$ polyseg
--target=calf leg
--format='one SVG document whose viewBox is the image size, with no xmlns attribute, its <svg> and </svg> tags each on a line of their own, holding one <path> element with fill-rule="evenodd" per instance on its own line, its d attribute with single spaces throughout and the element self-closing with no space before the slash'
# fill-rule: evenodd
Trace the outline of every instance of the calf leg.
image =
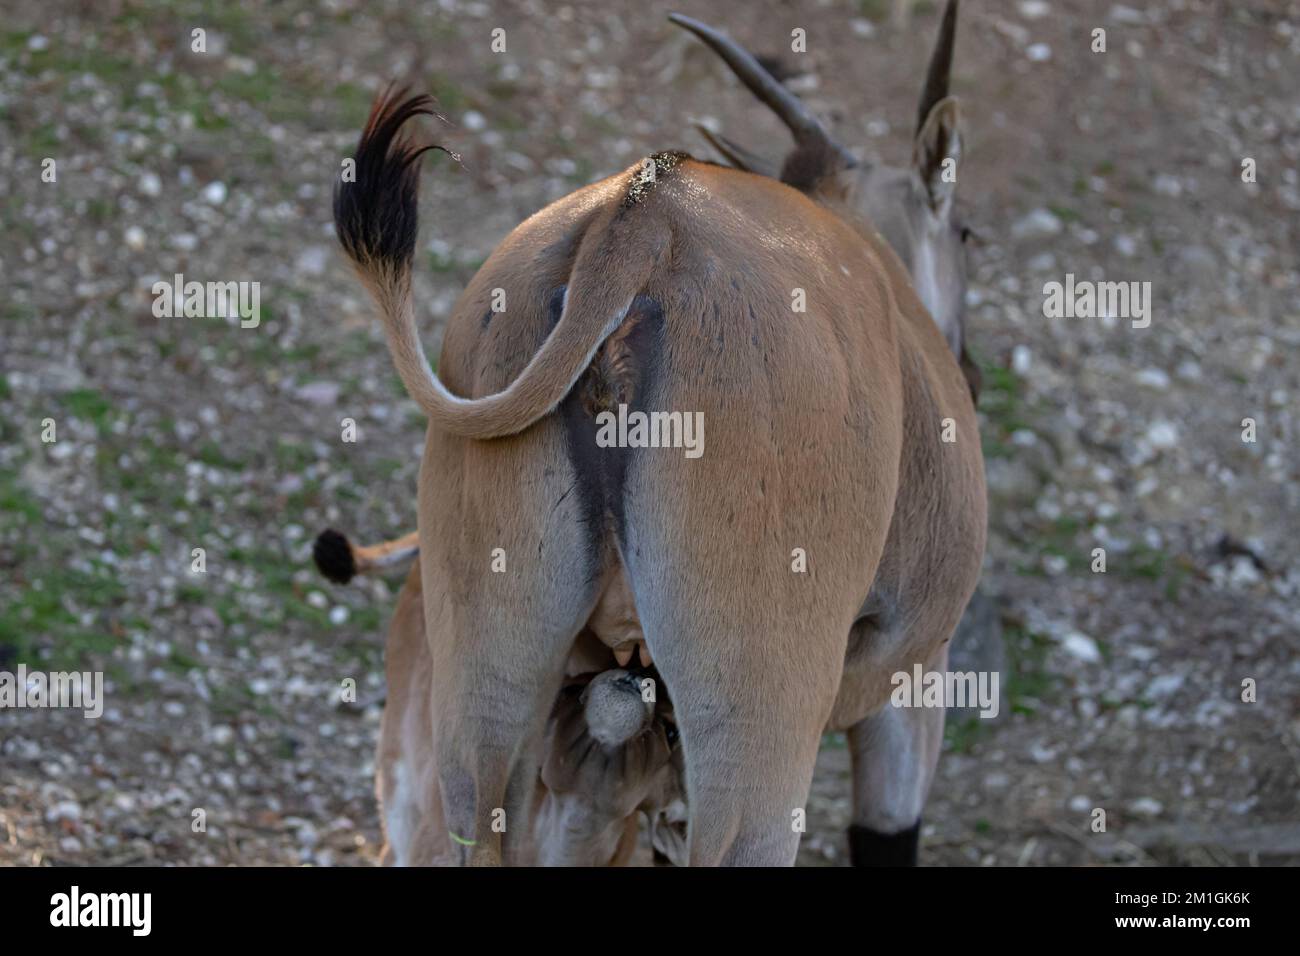
<svg viewBox="0 0 1300 956">
<path fill-rule="evenodd" d="M 446 863 L 451 857 L 446 828 L 442 824 L 442 809 L 433 754 L 429 653 L 426 640 L 419 568 L 414 566 L 400 592 L 389 632 L 385 655 L 388 691 L 376 759 L 376 793 L 381 807 L 385 844 L 381 857 L 382 864 L 405 866 Z"/>
</svg>

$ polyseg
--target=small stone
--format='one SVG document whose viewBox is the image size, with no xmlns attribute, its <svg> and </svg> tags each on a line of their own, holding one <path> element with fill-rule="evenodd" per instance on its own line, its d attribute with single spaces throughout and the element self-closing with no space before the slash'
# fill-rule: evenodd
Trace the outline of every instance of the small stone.
<svg viewBox="0 0 1300 956">
<path fill-rule="evenodd" d="M 139 183 L 139 189 L 145 196 L 156 197 L 160 195 L 162 190 L 162 182 L 160 177 L 156 173 L 150 172 L 146 172 L 142 174 Z"/>
<path fill-rule="evenodd" d="M 1130 811 L 1136 815 L 1146 817 L 1155 817 L 1160 815 L 1163 810 L 1163 804 L 1159 801 L 1150 797 L 1142 797 L 1132 802 L 1129 807 Z"/>
<path fill-rule="evenodd" d="M 1050 46 L 1045 43 L 1036 43 L 1029 46 L 1026 50 L 1026 55 L 1031 62 L 1045 62 L 1051 59 L 1052 53 Z"/>
<path fill-rule="evenodd" d="M 305 384 L 299 387 L 295 394 L 302 400 L 318 405 L 332 405 L 337 401 L 341 387 L 337 383 L 320 381 Z"/>
<path fill-rule="evenodd" d="M 1025 239 L 1038 238 L 1055 235 L 1061 232 L 1063 226 L 1061 220 L 1049 210 L 1040 207 L 1032 211 L 1013 224 L 1011 228 L 1011 236 L 1016 239 Z"/>
<path fill-rule="evenodd" d="M 1177 446 L 1179 439 L 1179 432 L 1177 426 L 1166 420 L 1159 420 L 1152 423 L 1146 433 L 1146 439 L 1152 448 L 1159 450 L 1167 450 Z"/>
<path fill-rule="evenodd" d="M 202 198 L 211 205 L 219 205 L 223 203 L 227 196 L 227 188 L 223 182 L 219 181 L 213 181 L 206 186 L 202 191 Z"/>
<path fill-rule="evenodd" d="M 1156 193 L 1171 197 L 1177 197 L 1182 194 L 1183 188 L 1181 182 L 1175 177 L 1170 174 L 1158 174 L 1153 182 L 1153 188 Z"/>
<path fill-rule="evenodd" d="M 225 746 L 231 743 L 234 739 L 234 731 L 227 725 L 216 725 L 211 728 L 208 735 L 209 739 L 214 745 L 221 746 Z"/>
<path fill-rule="evenodd" d="M 1248 556 L 1238 555 L 1233 557 L 1229 566 L 1228 580 L 1232 586 L 1250 586 L 1260 582 L 1261 576 L 1253 561 Z"/>
<path fill-rule="evenodd" d="M 1158 676 L 1147 686 L 1146 697 L 1152 700 L 1157 700 L 1171 695 L 1180 689 L 1185 679 L 1182 675 L 1171 673 Z"/>
<path fill-rule="evenodd" d="M 137 226 L 129 226 L 124 233 L 124 240 L 129 249 L 136 251 L 142 250 L 145 246 L 146 242 L 146 236 L 144 230 Z"/>
<path fill-rule="evenodd" d="M 1070 631 L 1061 642 L 1064 650 L 1074 657 L 1086 663 L 1097 663 L 1101 661 L 1101 655 L 1095 640 L 1079 631 Z"/>
<path fill-rule="evenodd" d="M 47 809 L 45 816 L 46 822 L 56 822 L 64 820 L 80 821 L 82 813 L 80 805 L 76 801 L 67 800 L 56 802 Z"/>
<path fill-rule="evenodd" d="M 1108 14 L 1108 18 L 1111 22 L 1134 25 L 1145 23 L 1146 19 L 1143 13 L 1133 8 L 1123 5 L 1117 4 L 1112 6 Z"/>
<path fill-rule="evenodd" d="M 1032 364 L 1032 354 L 1030 349 L 1026 346 L 1022 344 L 1018 344 L 1013 348 L 1011 365 L 1014 372 L 1018 375 L 1022 376 L 1028 373 Z"/>
<path fill-rule="evenodd" d="M 1051 762 L 1057 757 L 1057 749 L 1040 742 L 1033 745 L 1029 750 L 1029 755 L 1034 762 L 1044 764 Z"/>
<path fill-rule="evenodd" d="M 1139 384 L 1158 390 L 1167 390 L 1170 385 L 1170 378 L 1163 370 L 1156 368 L 1145 368 L 1137 373 L 1136 379 Z"/>
<path fill-rule="evenodd" d="M 323 246 L 310 246 L 300 253 L 296 261 L 297 269 L 304 274 L 315 276 L 322 275 L 326 270 L 329 260 L 329 251 Z"/>
</svg>

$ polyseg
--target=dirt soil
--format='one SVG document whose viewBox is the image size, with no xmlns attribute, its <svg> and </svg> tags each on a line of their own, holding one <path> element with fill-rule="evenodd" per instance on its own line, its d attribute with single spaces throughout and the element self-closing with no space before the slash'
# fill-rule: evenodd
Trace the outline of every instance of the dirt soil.
<svg viewBox="0 0 1300 956">
<path fill-rule="evenodd" d="M 400 577 L 334 588 L 311 568 L 310 541 L 326 525 L 375 541 L 411 529 L 424 421 L 394 375 L 372 307 L 333 243 L 329 196 L 376 89 L 394 75 L 436 93 L 451 123 L 438 137 L 463 158 L 427 162 L 417 289 L 424 340 L 434 350 L 451 302 L 489 252 L 519 220 L 572 190 L 668 147 L 711 155 L 690 122 L 699 119 L 774 157 L 789 138 L 702 47 L 665 21 L 675 8 L 725 28 L 753 50 L 780 58 L 794 87 L 849 145 L 904 164 L 937 7 L 919 2 L 901 25 L 886 2 L 487 2 L 388 0 L 189 2 L 7 0 L 0 62 L 0 669 L 103 669 L 109 704 L 97 722 L 67 710 L 0 710 L 0 864 L 373 864 L 380 839 L 371 763 L 383 700 L 382 635 Z M 996 721 L 952 721 L 926 817 L 922 861 L 929 864 L 1231 864 L 1300 862 L 1300 455 L 1300 174 L 1300 3 L 1272 0 L 1008 1 L 964 5 L 953 80 L 968 126 L 958 196 L 974 230 L 969 336 L 987 377 L 981 415 L 992 504 L 984 584 L 1005 657 L 1004 712 Z M 174 276 L 261 282 L 261 323 L 153 316 L 153 282 Z M 1044 318 L 1043 284 L 1066 276 L 1151 282 L 1152 320 Z M 833 734 L 822 751 L 800 863 L 844 864 L 849 801 L 847 750 Z M 807 53 L 790 52 L 792 29 L 807 30 Z M 358 701 L 339 703 L 341 681 L 356 680 Z M 206 550 L 206 573 L 192 573 L 192 548 Z M 1091 52 L 1093 29 L 1106 29 L 1107 52 Z M 359 441 L 340 441 L 345 418 L 355 420 Z M 491 52 L 496 27 L 506 30 L 507 53 Z M 193 29 L 205 29 L 206 53 L 192 52 Z"/>
</svg>

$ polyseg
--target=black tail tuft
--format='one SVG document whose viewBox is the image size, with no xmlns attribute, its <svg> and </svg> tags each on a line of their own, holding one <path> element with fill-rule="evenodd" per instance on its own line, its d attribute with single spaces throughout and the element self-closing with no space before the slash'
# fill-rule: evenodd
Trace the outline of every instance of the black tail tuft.
<svg viewBox="0 0 1300 956">
<path fill-rule="evenodd" d="M 350 543 L 345 535 L 332 529 L 326 529 L 319 534 L 313 546 L 313 558 L 318 569 L 327 579 L 340 584 L 346 584 L 356 575 L 357 571 Z"/>
<path fill-rule="evenodd" d="M 432 98 L 426 95 L 408 95 L 407 89 L 390 86 L 378 95 L 355 151 L 355 182 L 341 180 L 335 184 L 333 207 L 336 232 L 346 253 L 359 265 L 405 266 L 412 258 L 417 237 L 419 157 L 428 149 L 443 149 L 434 145 L 419 146 L 399 131 L 408 120 L 420 114 L 438 117 Z"/>
</svg>

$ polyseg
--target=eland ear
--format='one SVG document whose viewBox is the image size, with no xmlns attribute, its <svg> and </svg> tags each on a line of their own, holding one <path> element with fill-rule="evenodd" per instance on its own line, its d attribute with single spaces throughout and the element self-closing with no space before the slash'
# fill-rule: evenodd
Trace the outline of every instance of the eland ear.
<svg viewBox="0 0 1300 956">
<path fill-rule="evenodd" d="M 960 113 L 957 100 L 950 96 L 939 100 L 929 112 L 914 140 L 912 162 L 913 168 L 925 189 L 931 209 L 941 219 L 948 219 L 955 193 L 962 153 L 962 135 Z"/>
</svg>

